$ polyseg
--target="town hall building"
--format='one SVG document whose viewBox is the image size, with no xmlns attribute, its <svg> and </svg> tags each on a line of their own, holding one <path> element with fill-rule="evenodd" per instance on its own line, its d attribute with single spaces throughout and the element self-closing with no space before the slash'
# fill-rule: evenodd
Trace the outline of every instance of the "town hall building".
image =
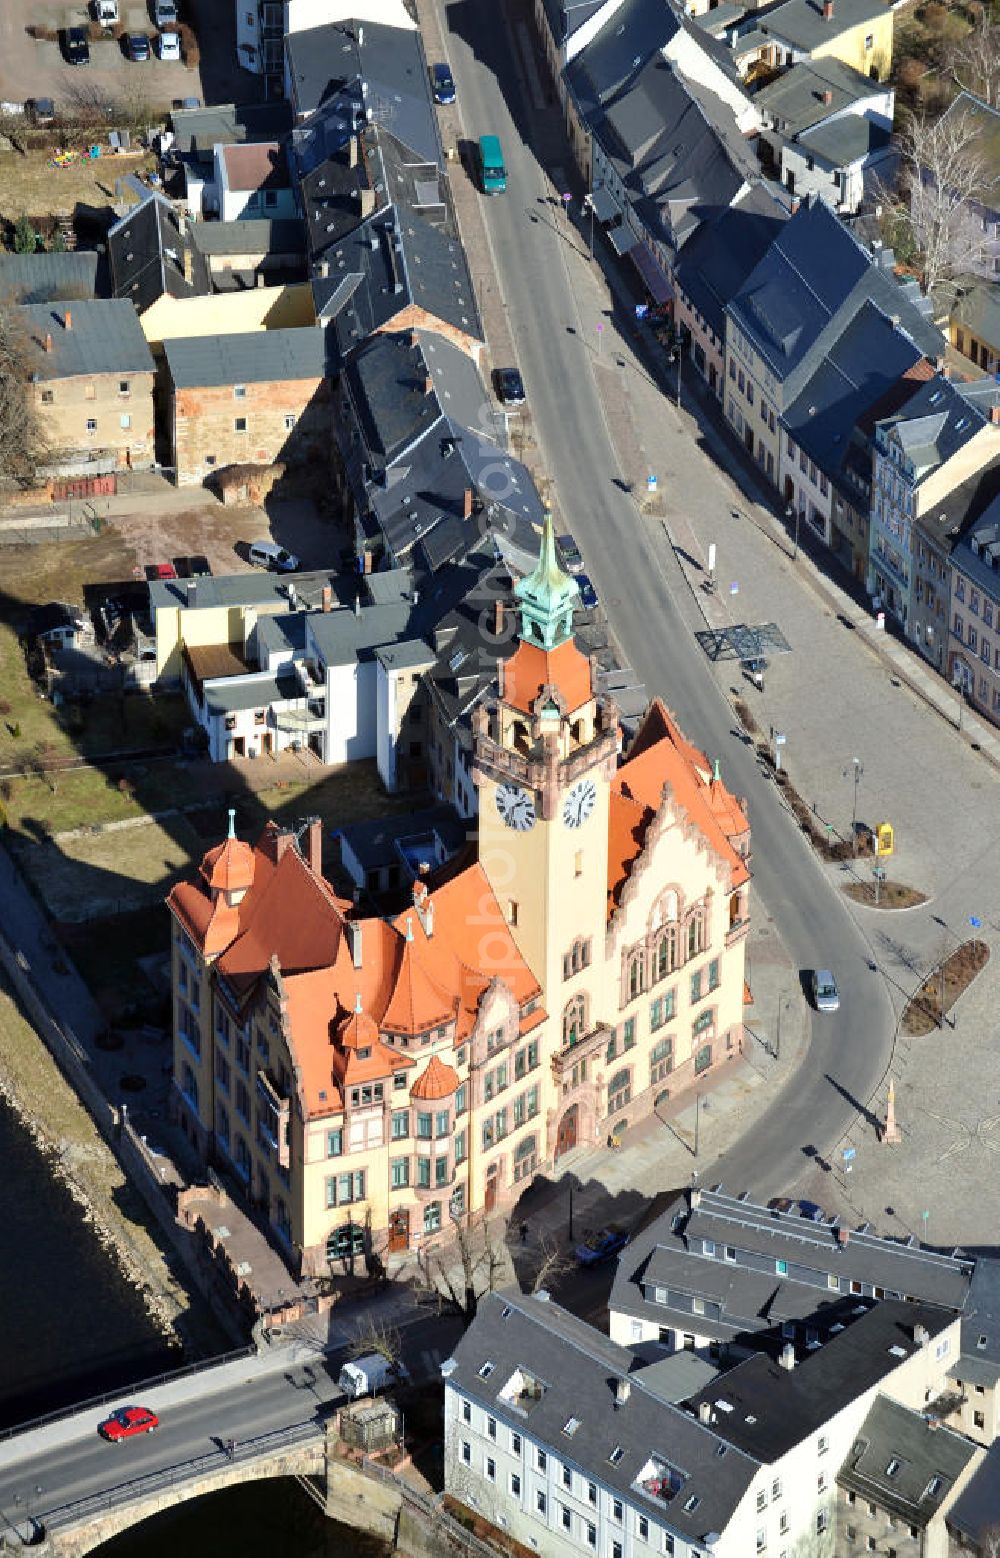
<svg viewBox="0 0 1000 1558">
<path fill-rule="evenodd" d="M 749 827 L 744 806 L 656 700 L 625 753 L 615 702 L 596 692 L 596 667 L 573 641 L 577 585 L 559 566 L 548 515 L 537 567 L 515 587 L 521 613 L 520 640 L 474 718 L 473 777 L 480 796 L 475 850 L 417 881 L 407 909 L 392 918 L 364 917 L 322 877 L 319 823 L 300 840 L 271 822 L 253 848 L 233 835 L 206 855 L 197 878 L 173 888 L 174 1111 L 203 1159 L 232 1171 L 264 1214 L 294 1268 L 313 1273 L 374 1247 L 399 1253 L 447 1230 L 451 1221 L 512 1205 L 533 1176 L 576 1146 L 612 1139 L 740 1052 L 743 1038 L 744 944 L 749 924 Z"/>
</svg>

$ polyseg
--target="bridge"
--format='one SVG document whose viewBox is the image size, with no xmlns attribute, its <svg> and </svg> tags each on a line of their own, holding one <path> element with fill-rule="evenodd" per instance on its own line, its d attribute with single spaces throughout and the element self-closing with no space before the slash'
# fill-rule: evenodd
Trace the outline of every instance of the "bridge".
<svg viewBox="0 0 1000 1558">
<path fill-rule="evenodd" d="M 345 1486 L 358 1472 L 335 1455 L 337 1407 L 345 1400 L 336 1383 L 347 1349 L 328 1352 L 312 1344 L 292 1343 L 251 1349 L 146 1382 L 121 1395 L 92 1400 L 0 1436 L 0 1549 L 13 1552 L 29 1545 L 52 1558 L 78 1558 L 122 1531 L 171 1506 L 249 1480 L 295 1476 L 328 1514 L 355 1524 L 362 1513 L 364 1528 L 393 1539 L 402 1498 L 399 1487 L 367 1480 L 360 1496 Z M 403 1331 L 403 1357 L 414 1378 L 432 1375 L 453 1344 L 454 1330 L 448 1322 L 434 1317 L 417 1319 Z M 157 1431 L 118 1443 L 105 1442 L 96 1428 L 116 1407 L 142 1403 L 161 1419 Z"/>
</svg>

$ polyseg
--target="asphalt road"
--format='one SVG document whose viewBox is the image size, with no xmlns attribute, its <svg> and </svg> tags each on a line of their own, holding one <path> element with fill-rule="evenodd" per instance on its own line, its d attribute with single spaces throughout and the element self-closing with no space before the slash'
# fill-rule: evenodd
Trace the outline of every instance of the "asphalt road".
<svg viewBox="0 0 1000 1558">
<path fill-rule="evenodd" d="M 0 1466 L 0 1537 L 7 1525 L 22 1526 L 31 1517 L 44 1522 L 47 1513 L 112 1490 L 135 1480 L 159 1476 L 183 1481 L 197 1461 L 208 1471 L 228 1463 L 226 1444 L 236 1441 L 236 1459 L 253 1454 L 253 1441 L 303 1425 L 311 1425 L 318 1436 L 333 1403 L 343 1399 L 336 1382 L 347 1352 L 341 1351 L 235 1382 L 222 1392 L 210 1371 L 199 1377 L 205 1390 L 193 1398 L 165 1406 L 160 1399 L 163 1388 L 137 1392 L 118 1402 L 82 1411 L 76 1419 L 25 1435 L 24 1457 Z M 401 1329 L 402 1357 L 417 1384 L 447 1356 L 461 1329 L 459 1323 L 429 1315 Z M 157 1431 L 117 1444 L 105 1442 L 96 1431 L 115 1403 L 149 1405 L 161 1418 Z M 9 1442 L 2 1447 L 8 1455 L 15 1447 Z"/>
<path fill-rule="evenodd" d="M 581 331 L 566 272 L 566 245 L 581 240 L 564 218 L 532 146 L 534 134 L 516 30 L 505 18 L 503 8 L 467 1 L 446 11 L 455 22 L 447 43 L 467 138 L 489 130 L 501 135 L 508 172 L 507 194 L 484 199 L 486 227 L 538 437 L 558 494 L 561 512 L 576 537 L 624 654 L 652 693 L 662 695 L 689 735 L 712 757 L 720 757 L 729 786 L 750 801 L 755 905 L 771 915 L 790 955 L 802 971 L 818 966 L 835 968 L 843 1002 L 837 1016 L 815 1016 L 807 1057 L 793 1081 L 778 1095 L 757 1127 L 713 1165 L 702 1165 L 702 1182 L 722 1179 L 728 1188 L 768 1195 L 791 1189 L 814 1153 L 830 1149 L 878 1084 L 888 1061 L 893 1014 L 883 979 L 867 966 L 870 949 L 743 739 L 677 604 L 687 586 L 676 566 L 664 565 L 649 544 L 633 498 L 613 482 L 619 471 L 592 372 L 593 354 Z M 724 493 L 716 480 L 705 480 L 706 512 L 714 504 L 726 526 L 732 524 Z M 615 353 L 610 319 L 601 338 L 607 358 Z M 690 460 L 707 460 L 692 442 Z M 572 167 L 568 145 L 563 166 Z"/>
</svg>

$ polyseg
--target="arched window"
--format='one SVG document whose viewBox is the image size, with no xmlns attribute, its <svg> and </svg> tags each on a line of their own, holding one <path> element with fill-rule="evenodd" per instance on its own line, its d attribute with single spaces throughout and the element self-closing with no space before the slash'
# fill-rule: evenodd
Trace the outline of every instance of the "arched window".
<svg viewBox="0 0 1000 1558">
<path fill-rule="evenodd" d="M 513 1166 L 513 1175 L 515 1182 L 532 1176 L 536 1171 L 538 1162 L 537 1145 L 537 1136 L 533 1134 L 522 1139 L 515 1150 Z"/>
<path fill-rule="evenodd" d="M 737 892 L 731 895 L 729 905 L 729 928 L 732 929 L 741 923 L 743 917 L 742 908 L 741 893 Z"/>
<path fill-rule="evenodd" d="M 628 971 L 628 987 L 629 997 L 634 999 L 641 993 L 644 987 L 644 964 L 642 948 L 636 950 L 630 955 Z"/>
<path fill-rule="evenodd" d="M 616 1073 L 611 1079 L 608 1085 L 608 1114 L 615 1113 L 627 1105 L 631 1097 L 631 1071 L 626 1068 Z"/>
<path fill-rule="evenodd" d="M 659 1041 L 652 1049 L 650 1053 L 650 1084 L 654 1085 L 659 1082 L 673 1070 L 673 1041 L 672 1036 Z"/>
<path fill-rule="evenodd" d="M 326 1251 L 328 1261 L 349 1260 L 364 1253 L 364 1230 L 361 1225 L 349 1222 L 333 1230 L 327 1238 Z"/>
<path fill-rule="evenodd" d="M 563 1047 L 571 1047 L 582 1039 L 586 1030 L 587 1010 L 587 1002 L 584 994 L 579 993 L 568 1002 L 564 1010 L 563 1019 Z"/>
<path fill-rule="evenodd" d="M 659 933 L 654 950 L 654 977 L 657 981 L 664 978 L 677 967 L 677 925 L 669 925 Z"/>
<path fill-rule="evenodd" d="M 694 958 L 704 947 L 704 918 L 702 909 L 698 909 L 692 915 L 688 922 L 687 931 L 687 958 Z"/>
</svg>

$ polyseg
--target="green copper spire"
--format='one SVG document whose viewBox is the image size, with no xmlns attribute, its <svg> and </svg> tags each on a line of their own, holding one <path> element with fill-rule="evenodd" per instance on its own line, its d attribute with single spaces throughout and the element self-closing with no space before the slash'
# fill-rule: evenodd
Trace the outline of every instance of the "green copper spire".
<svg viewBox="0 0 1000 1558">
<path fill-rule="evenodd" d="M 577 583 L 561 568 L 556 549 L 551 510 L 545 509 L 540 550 L 537 564 L 532 573 L 518 582 L 514 592 L 521 605 L 521 639 L 549 650 L 553 649 L 572 637 L 572 617 L 579 593 Z"/>
</svg>

